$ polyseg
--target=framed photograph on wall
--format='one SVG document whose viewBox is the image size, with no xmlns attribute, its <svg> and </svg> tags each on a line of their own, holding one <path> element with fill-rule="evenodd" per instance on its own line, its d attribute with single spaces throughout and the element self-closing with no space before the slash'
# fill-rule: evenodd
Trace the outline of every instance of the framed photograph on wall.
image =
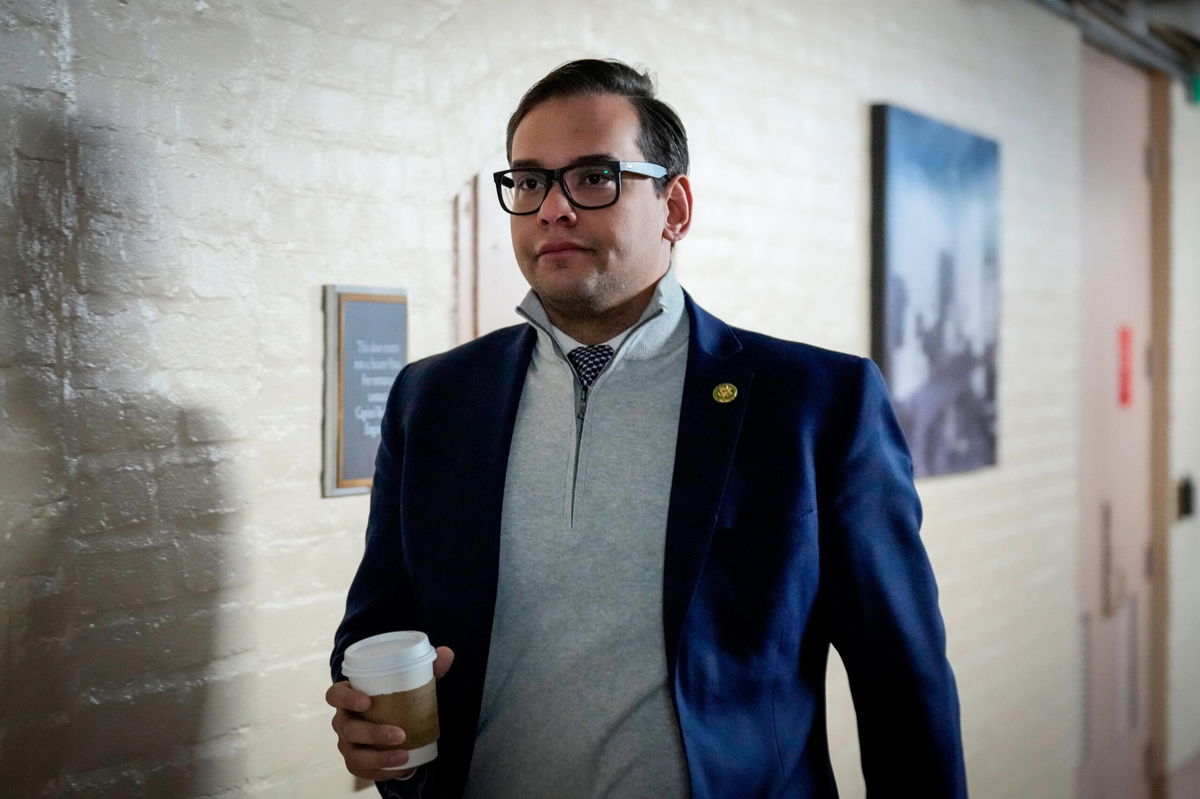
<svg viewBox="0 0 1200 799">
<path fill-rule="evenodd" d="M 997 462 L 997 361 L 999 342 L 999 146 L 995 141 L 894 105 L 872 106 L 872 279 L 873 283 L 872 354 L 883 373 L 912 454 L 916 477 L 953 474 L 991 466 Z"/>
<path fill-rule="evenodd" d="M 407 296 L 404 289 L 337 285 L 324 286 L 325 330 L 325 393 L 324 418 L 323 496 L 369 493 L 373 479 L 375 455 L 380 441 L 380 426 L 391 385 L 406 362 L 407 342 Z"/>
</svg>

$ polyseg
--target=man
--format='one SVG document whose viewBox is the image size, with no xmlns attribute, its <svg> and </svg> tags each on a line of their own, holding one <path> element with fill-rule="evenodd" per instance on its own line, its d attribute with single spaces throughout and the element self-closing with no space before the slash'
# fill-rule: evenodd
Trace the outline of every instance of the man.
<svg viewBox="0 0 1200 799">
<path fill-rule="evenodd" d="M 510 216 L 515 257 L 532 290 L 518 310 L 528 321 L 407 367 L 396 380 L 384 418 L 364 557 L 353 583 L 331 661 L 335 684 L 327 692 L 347 769 L 396 796 L 573 797 L 836 797 L 826 740 L 824 686 L 828 646 L 836 645 L 849 673 L 859 724 L 864 775 L 872 796 L 965 797 L 956 686 L 947 662 L 933 576 L 918 536 L 921 509 L 911 479 L 911 462 L 878 372 L 869 361 L 731 328 L 699 308 L 678 286 L 671 251 L 690 229 L 692 203 L 684 127 L 645 77 L 619 62 L 584 60 L 562 65 L 528 91 L 508 124 L 509 169 L 496 175 L 498 198 Z M 403 731 L 354 717 L 370 700 L 343 683 L 339 665 L 349 643 L 396 628 L 424 630 L 439 648 L 440 756 L 414 773 L 382 770 L 405 765 L 404 752 L 375 749 L 402 741 Z"/>
</svg>

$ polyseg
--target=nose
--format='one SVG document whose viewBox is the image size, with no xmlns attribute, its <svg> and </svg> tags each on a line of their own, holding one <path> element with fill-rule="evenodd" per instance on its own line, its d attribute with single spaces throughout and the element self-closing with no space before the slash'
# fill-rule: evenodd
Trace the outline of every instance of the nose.
<svg viewBox="0 0 1200 799">
<path fill-rule="evenodd" d="M 546 196 L 538 212 L 538 219 L 540 223 L 547 225 L 559 221 L 572 226 L 576 220 L 576 210 L 567 199 L 558 180 L 551 182 Z"/>
</svg>

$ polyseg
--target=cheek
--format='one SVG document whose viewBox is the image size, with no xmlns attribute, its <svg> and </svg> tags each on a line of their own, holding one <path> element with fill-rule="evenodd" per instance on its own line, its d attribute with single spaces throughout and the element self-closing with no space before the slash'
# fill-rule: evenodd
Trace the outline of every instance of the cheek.
<svg viewBox="0 0 1200 799">
<path fill-rule="evenodd" d="M 513 249 L 518 261 L 523 261 L 530 246 L 528 226 L 524 217 L 510 216 L 510 235 Z"/>
<path fill-rule="evenodd" d="M 642 207 L 639 212 L 630 215 L 625 221 L 624 239 L 630 248 L 644 251 L 655 247 L 660 243 L 664 220 L 658 206 Z"/>
</svg>

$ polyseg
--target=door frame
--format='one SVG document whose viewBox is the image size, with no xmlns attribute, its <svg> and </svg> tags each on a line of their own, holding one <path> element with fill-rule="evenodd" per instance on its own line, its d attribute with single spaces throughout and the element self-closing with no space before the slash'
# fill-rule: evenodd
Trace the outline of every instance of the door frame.
<svg viewBox="0 0 1200 799">
<path fill-rule="evenodd" d="M 1151 214 L 1151 350 L 1149 354 L 1151 405 L 1151 538 L 1147 567 L 1150 571 L 1150 689 L 1149 748 L 1146 754 L 1146 766 L 1153 799 L 1167 799 L 1169 772 L 1168 755 L 1169 585 L 1169 557 L 1172 499 L 1172 482 L 1170 476 L 1170 385 L 1171 205 L 1172 173 L 1171 142 L 1171 92 L 1174 88 L 1173 77 L 1159 70 L 1150 70 L 1150 133 L 1146 158 L 1150 182 Z"/>
<path fill-rule="evenodd" d="M 1149 538 L 1145 561 L 1149 624 L 1147 738 L 1141 758 L 1144 785 L 1148 787 L 1150 799 L 1168 799 L 1170 776 L 1168 757 L 1169 715 L 1168 701 L 1170 592 L 1169 587 L 1170 539 L 1174 505 L 1174 486 L 1170 474 L 1170 347 L 1172 265 L 1171 230 L 1172 155 L 1171 150 L 1171 93 L 1175 86 L 1172 76 L 1095 42 L 1084 42 L 1084 47 L 1092 47 L 1145 74 L 1148 84 L 1148 123 L 1144 162 L 1149 188 L 1149 267 L 1149 339 L 1143 360 L 1148 373 L 1149 417 Z"/>
</svg>

